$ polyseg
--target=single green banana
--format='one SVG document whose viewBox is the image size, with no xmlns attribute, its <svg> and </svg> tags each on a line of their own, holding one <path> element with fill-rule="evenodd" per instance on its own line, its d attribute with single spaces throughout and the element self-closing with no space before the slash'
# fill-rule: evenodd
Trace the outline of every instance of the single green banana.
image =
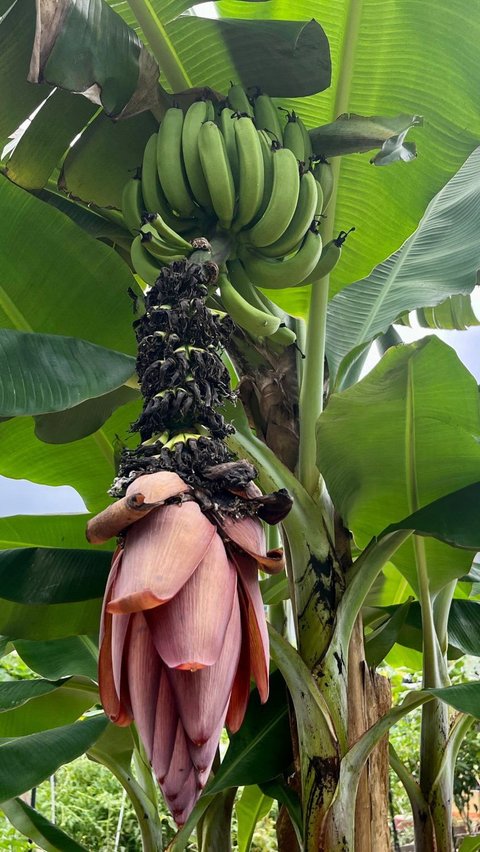
<svg viewBox="0 0 480 852">
<path fill-rule="evenodd" d="M 317 203 L 315 211 L 315 217 L 317 220 L 321 218 L 324 202 L 323 189 L 319 181 L 315 178 L 316 185 L 317 191 Z"/>
<path fill-rule="evenodd" d="M 161 239 L 155 229 L 148 224 L 143 226 L 141 232 L 143 245 L 152 256 L 166 263 L 181 259 L 190 255 L 193 249 L 191 245 L 187 243 L 188 249 L 179 248 L 178 246 L 173 246 Z"/>
<path fill-rule="evenodd" d="M 311 171 L 306 171 L 300 179 L 300 190 L 296 209 L 292 220 L 282 236 L 274 244 L 261 248 L 261 253 L 268 257 L 275 257 L 280 258 L 293 252 L 302 241 L 315 218 L 318 200 L 317 183 Z"/>
<path fill-rule="evenodd" d="M 156 263 L 142 244 L 142 237 L 139 233 L 132 242 L 130 251 L 132 264 L 136 272 L 144 281 L 148 285 L 153 285 L 159 276 L 162 263 Z"/>
<path fill-rule="evenodd" d="M 313 170 L 314 175 L 321 185 L 323 193 L 323 202 L 322 213 L 324 213 L 327 209 L 333 193 L 334 185 L 334 178 L 331 164 L 324 158 L 319 161 Z"/>
<path fill-rule="evenodd" d="M 209 119 L 208 112 L 208 106 L 206 101 L 197 101 L 190 106 L 185 116 L 182 131 L 182 150 L 186 173 L 192 193 L 199 205 L 208 211 L 212 212 L 212 204 L 206 181 L 202 169 L 198 147 L 198 134 L 203 123 Z"/>
<path fill-rule="evenodd" d="M 245 267 L 248 276 L 253 283 L 265 289 L 282 289 L 297 286 L 306 280 L 316 266 L 320 257 L 322 249 L 322 241 L 320 235 L 314 231 L 309 230 L 299 250 L 293 255 L 283 260 L 270 259 L 256 251 L 245 249 L 241 254 L 241 259 Z"/>
<path fill-rule="evenodd" d="M 248 225 L 254 218 L 258 211 L 263 200 L 264 186 L 264 166 L 262 149 L 258 133 L 252 120 L 248 117 L 241 117 L 233 120 L 237 146 L 239 166 L 238 205 L 233 225 L 233 230 L 237 231 Z"/>
<path fill-rule="evenodd" d="M 294 154 L 298 161 L 305 162 L 305 151 L 304 136 L 296 113 L 293 111 L 287 113 L 287 122 L 283 132 L 283 143 L 285 147 L 290 149 Z"/>
<path fill-rule="evenodd" d="M 237 259 L 227 260 L 227 274 L 235 289 L 242 297 L 254 307 L 264 312 L 272 313 L 268 307 L 268 301 L 260 292 L 253 284 L 248 277 L 242 263 Z M 279 324 L 281 321 L 278 316 Z"/>
<path fill-rule="evenodd" d="M 178 108 L 170 108 L 166 111 L 159 128 L 157 142 L 157 166 L 160 182 L 168 202 L 173 210 L 181 216 L 187 217 L 195 213 L 195 205 L 189 191 L 182 155 L 182 132 L 184 117 L 182 110 Z"/>
<path fill-rule="evenodd" d="M 209 99 L 208 99 L 204 102 L 206 103 L 207 111 L 207 120 L 209 120 L 214 121 L 216 116 L 215 113 L 215 106 L 213 102 Z"/>
<path fill-rule="evenodd" d="M 234 111 L 242 115 L 247 115 L 253 118 L 254 116 L 254 112 L 247 94 L 241 85 L 232 85 L 229 90 L 227 97 L 230 108 Z"/>
<path fill-rule="evenodd" d="M 293 330 L 286 326 L 281 326 L 274 334 L 270 336 L 268 342 L 279 346 L 284 348 L 295 343 L 297 338 L 296 334 Z"/>
<path fill-rule="evenodd" d="M 149 139 L 144 150 L 142 169 L 142 190 L 144 201 L 144 207 L 148 213 L 159 213 L 168 226 L 177 232 L 184 232 L 198 224 L 194 218 L 184 219 L 174 214 L 165 196 L 159 180 L 157 166 L 157 135 L 155 132 Z"/>
<path fill-rule="evenodd" d="M 161 239 L 178 250 L 184 249 L 188 250 L 191 249 L 191 244 L 173 229 L 167 223 L 159 213 L 155 214 L 149 214 L 144 218 L 148 223 L 156 232 Z"/>
<path fill-rule="evenodd" d="M 254 337 L 265 337 L 271 335 L 278 329 L 280 322 L 279 318 L 272 315 L 251 305 L 234 287 L 226 274 L 220 274 L 218 284 L 223 305 L 226 311 L 235 323 Z"/>
<path fill-rule="evenodd" d="M 254 246 L 259 247 L 270 245 L 280 238 L 288 227 L 294 215 L 298 202 L 300 180 L 298 162 L 293 153 L 287 148 L 281 148 L 272 151 L 273 157 L 273 183 L 270 198 L 261 218 L 250 229 L 247 234 L 248 239 Z"/>
<path fill-rule="evenodd" d="M 343 244 L 348 236 L 356 228 L 352 228 L 347 232 L 341 230 L 336 238 L 326 243 L 322 250 L 319 261 L 308 277 L 308 283 L 314 283 L 328 275 L 335 267 L 339 261 L 341 256 Z"/>
<path fill-rule="evenodd" d="M 255 124 L 258 130 L 265 130 L 270 132 L 280 145 L 283 143 L 283 133 L 278 110 L 270 96 L 264 94 L 260 94 L 255 98 L 254 105 Z"/>
<path fill-rule="evenodd" d="M 234 124 L 235 118 L 235 112 L 226 106 L 220 113 L 219 122 L 219 126 L 225 140 L 225 144 L 235 186 L 238 187 L 239 175 L 239 162 Z"/>
<path fill-rule="evenodd" d="M 309 134 L 308 130 L 301 118 L 297 115 L 297 122 L 300 127 L 302 134 L 304 142 L 304 155 L 303 159 L 306 164 L 310 165 L 313 155 L 313 149 L 311 140 Z"/>
<path fill-rule="evenodd" d="M 201 126 L 198 136 L 198 142 L 200 159 L 214 209 L 222 228 L 229 229 L 233 218 L 235 206 L 235 188 L 225 143 L 222 133 L 214 122 L 208 121 Z"/>
<path fill-rule="evenodd" d="M 136 178 L 131 178 L 126 183 L 123 189 L 122 196 L 122 211 L 125 222 L 132 234 L 138 233 L 142 223 L 142 218 L 144 211 L 144 202 L 142 192 L 142 184 L 140 179 Z"/>
</svg>

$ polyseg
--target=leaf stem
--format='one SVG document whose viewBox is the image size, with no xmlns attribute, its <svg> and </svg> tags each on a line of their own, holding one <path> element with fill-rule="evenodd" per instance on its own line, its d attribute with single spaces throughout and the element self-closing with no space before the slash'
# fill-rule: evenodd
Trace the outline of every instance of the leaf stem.
<svg viewBox="0 0 480 852">
<path fill-rule="evenodd" d="M 142 29 L 151 50 L 163 74 L 174 92 L 192 88 L 192 82 L 177 54 L 164 26 L 160 20 L 150 0 L 128 0 L 129 5 Z"/>
<path fill-rule="evenodd" d="M 310 301 L 306 337 L 305 356 L 299 401 L 299 421 L 300 429 L 298 478 L 308 493 L 314 494 L 319 486 L 319 472 L 316 465 L 316 422 L 323 409 L 324 361 L 325 356 L 326 322 L 329 284 L 328 276 L 311 285 Z"/>
</svg>

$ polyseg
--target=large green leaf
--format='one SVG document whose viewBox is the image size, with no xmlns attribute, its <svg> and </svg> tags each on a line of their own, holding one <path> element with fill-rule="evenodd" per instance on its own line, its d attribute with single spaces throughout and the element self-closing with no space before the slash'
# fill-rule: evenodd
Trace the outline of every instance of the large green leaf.
<svg viewBox="0 0 480 852">
<path fill-rule="evenodd" d="M 15 828 L 33 841 L 40 848 L 50 852 L 87 852 L 86 848 L 64 833 L 60 828 L 49 821 L 38 811 L 30 806 L 19 797 L 2 802 L 1 809 Z"/>
<path fill-rule="evenodd" d="M 436 500 L 402 520 L 393 524 L 385 530 L 385 535 L 398 529 L 411 529 L 424 536 L 432 536 L 456 546 L 477 551 L 480 549 L 480 531 L 478 523 L 478 508 L 480 500 L 480 483 L 476 482 Z"/>
<path fill-rule="evenodd" d="M 134 402 L 119 408 L 100 430 L 89 436 L 69 444 L 47 444 L 34 437 L 33 422 L 30 418 L 15 418 L 0 425 L 0 437 L 2 445 L 2 457 L 0 463 L 0 474 L 14 478 L 24 478 L 47 485 L 70 485 L 78 491 L 91 511 L 96 512 L 104 509 L 110 499 L 107 493 L 114 476 L 114 446 L 117 436 L 126 441 L 135 444 L 138 440 L 129 433 L 129 427 L 138 415 L 139 404 Z M 47 542 L 55 546 L 57 542 Z"/>
<path fill-rule="evenodd" d="M 447 494 L 477 481 L 480 477 L 480 446 L 476 438 L 480 430 L 477 383 L 450 348 L 433 336 L 410 345 L 391 348 L 372 372 L 356 386 L 332 396 L 318 423 L 318 462 L 336 507 L 353 532 L 358 546 L 363 548 L 393 522 Z M 434 540 L 424 539 L 430 571 L 430 583 L 433 591 L 468 571 L 472 555 Z M 416 583 L 413 544 L 410 540 L 401 547 L 391 560 L 415 589 Z"/>
<path fill-rule="evenodd" d="M 194 86 L 209 85 L 226 94 L 232 78 L 243 83 L 245 88 L 258 87 L 274 96 L 291 97 L 301 97 L 322 91 L 329 86 L 331 72 L 329 46 L 323 30 L 318 22 L 307 16 L 298 21 L 257 20 L 253 21 L 233 19 L 217 20 L 185 15 L 169 23 L 166 28 L 176 50 L 177 55 Z"/>
<path fill-rule="evenodd" d="M 20 548 L 0 550 L 0 597 L 23 604 L 37 605 L 42 604 L 61 604 L 94 599 L 102 597 L 106 581 L 110 569 L 111 555 L 107 552 L 90 550 L 51 548 Z"/>
<path fill-rule="evenodd" d="M 56 771 L 62 764 L 70 762 L 90 748 L 106 728 L 108 721 L 104 714 L 99 714 L 78 722 L 11 740 L 0 742 L 0 802 L 10 799 L 36 786 Z"/>
<path fill-rule="evenodd" d="M 5 178 L 0 178 L 0 215 L 2 222 L 0 237 L 1 272 L 0 281 L 0 325 L 22 331 L 31 331 L 79 337 L 109 348 L 130 353 L 135 352 L 135 341 L 131 326 L 132 314 L 128 288 L 137 286 L 131 272 L 115 252 L 87 235 L 66 216 L 13 184 Z"/>
<path fill-rule="evenodd" d="M 426 690 L 428 691 L 460 712 L 468 714 L 480 720 L 480 683 L 476 681 L 448 687 Z"/>
<path fill-rule="evenodd" d="M 133 175 L 141 164 L 144 147 L 150 135 L 158 129 L 158 124 L 148 112 L 125 121 L 114 122 L 102 114 L 90 124 L 74 147 L 69 152 L 64 162 L 58 185 L 75 198 L 104 207 L 121 208 L 122 191 L 126 181 Z"/>
<path fill-rule="evenodd" d="M 396 252 L 374 269 L 369 276 L 345 288 L 331 300 L 328 312 L 327 355 L 331 378 L 337 376 L 342 361 L 352 351 L 369 343 L 373 338 L 386 331 L 394 320 L 406 311 L 443 302 L 448 295 L 470 293 L 476 285 L 480 256 L 480 237 L 476 223 L 480 215 L 480 148 L 477 148 L 458 172 L 430 203 L 416 231 Z M 339 382 L 345 382 L 345 375 L 340 375 Z"/>
<path fill-rule="evenodd" d="M 449 645 L 448 654 L 451 659 L 457 659 L 463 654 L 474 656 L 480 656 L 480 606 L 479 602 L 462 599 L 454 599 L 451 604 L 448 620 L 448 637 Z M 417 600 L 410 604 L 408 612 L 399 632 L 397 641 L 401 645 L 418 651 L 422 650 L 422 619 L 420 606 Z M 390 618 L 394 618 L 399 610 L 398 606 L 389 606 L 378 609 L 378 615 L 388 614 Z"/>
<path fill-rule="evenodd" d="M 98 680 L 97 666 L 98 648 L 93 638 L 80 635 L 47 641 L 14 640 L 14 647 L 18 654 L 33 671 L 51 680 L 67 676 L 85 676 L 94 681 Z"/>
<path fill-rule="evenodd" d="M 63 685 L 53 684 L 52 688 L 48 690 L 49 682 L 27 680 L 16 684 L 0 684 L 0 709 L 4 703 L 16 701 L 18 705 L 0 712 L 0 738 L 22 737 L 42 731 L 70 724 L 80 717 L 83 713 L 99 700 L 95 689 L 88 684 L 79 682 L 72 688 L 73 680 L 68 680 Z M 44 686 L 43 695 L 39 689 Z"/>
<path fill-rule="evenodd" d="M 27 189 L 39 189 L 43 187 L 67 150 L 71 142 L 93 116 L 98 108 L 84 98 L 76 97 L 59 89 L 52 93 L 28 127 L 22 135 L 6 165 L 5 172 L 10 180 Z"/>
<path fill-rule="evenodd" d="M 0 417 L 40 414 L 62 411 L 118 388 L 131 376 L 135 369 L 135 361 L 132 357 L 98 346 L 77 338 L 56 335 L 34 334 L 8 329 L 0 329 Z"/>
<path fill-rule="evenodd" d="M 139 399 L 139 391 L 127 386 L 122 386 L 102 396 L 89 399 L 79 405 L 66 410 L 53 413 L 35 416 L 35 436 L 46 443 L 60 444 L 69 443 L 88 436 L 100 429 L 116 409 L 134 400 Z"/>
<path fill-rule="evenodd" d="M 478 143 L 480 135 L 480 113 L 478 109 L 480 74 L 477 52 L 480 39 L 480 17 L 471 14 L 462 0 L 426 0 L 420 4 L 405 1 L 364 0 L 360 3 L 337 0 L 319 6 L 317 0 L 274 0 L 267 4 L 242 4 L 242 17 L 253 19 L 308 19 L 316 16 L 325 29 L 331 48 L 333 79 L 331 88 L 320 95 L 290 102 L 311 128 L 334 121 L 342 112 L 372 116 L 416 113 L 424 116 L 425 124 L 412 135 L 418 147 L 418 158 L 410 164 L 398 163 L 388 168 L 375 168 L 369 164 L 369 154 L 341 158 L 338 199 L 327 211 L 333 233 L 355 225 L 357 230 L 345 249 L 333 277 L 332 292 L 336 292 L 344 285 L 368 275 L 373 267 L 391 254 L 414 230 L 427 204 L 462 164 Z M 235 0 L 223 0 L 218 6 L 221 16 L 236 16 L 240 7 Z"/>
<path fill-rule="evenodd" d="M 88 96 L 96 103 L 100 102 L 108 115 L 134 114 L 158 103 L 157 79 L 158 69 L 152 57 L 135 34 L 104 0 L 73 0 L 63 4 L 59 15 L 58 4 L 53 5 L 47 0 L 38 0 L 36 30 L 29 76 L 32 82 L 44 81 L 72 92 L 88 92 Z"/>
<path fill-rule="evenodd" d="M 61 684 L 45 680 L 34 679 L 28 680 L 0 682 L 0 713 L 7 711 L 20 706 L 30 700 L 47 694 L 58 689 Z"/>
<path fill-rule="evenodd" d="M 0 598 L 0 634 L 17 639 L 36 640 L 44 641 L 79 635 L 95 634 L 99 627 L 101 608 L 101 599 L 97 599 L 68 604 L 48 604 L 27 605 L 15 603 Z"/>
<path fill-rule="evenodd" d="M 86 525 L 89 515 L 40 515 L 16 516 L 0 518 L 0 550 L 21 547 L 56 547 L 85 549 L 86 545 L 85 536 Z M 112 550 L 115 543 L 111 542 L 102 546 L 102 550 Z"/>
<path fill-rule="evenodd" d="M 0 112 L 0 155 L 8 138 L 31 114 L 52 91 L 46 84 L 35 86 L 27 82 L 30 58 L 35 28 L 35 0 L 17 0 L 13 3 L 9 0 L 3 0 L 0 4 L 0 88 L 2 100 L 2 108 Z"/>
<path fill-rule="evenodd" d="M 257 785 L 253 785 L 245 787 L 241 796 L 235 805 L 237 817 L 237 826 L 238 852 L 249 852 L 257 823 L 268 814 L 273 803 L 273 798 L 266 796 Z"/>
</svg>

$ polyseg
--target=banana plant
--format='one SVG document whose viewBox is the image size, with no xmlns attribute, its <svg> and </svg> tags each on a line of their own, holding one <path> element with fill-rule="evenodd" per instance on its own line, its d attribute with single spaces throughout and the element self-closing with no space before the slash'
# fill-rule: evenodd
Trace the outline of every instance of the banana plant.
<svg viewBox="0 0 480 852">
<path fill-rule="evenodd" d="M 449 348 L 435 340 L 389 348 L 377 368 L 358 382 L 361 363 L 372 342 L 413 309 L 447 324 L 460 304 L 462 327 L 476 321 L 467 308 L 480 262 L 478 230 L 478 23 L 465 17 L 460 2 L 422 5 L 334 1 L 318 23 L 315 3 L 217 3 L 215 19 L 189 13 L 189 2 L 150 0 L 67 2 L 0 2 L 0 85 L 6 109 L 0 118 L 2 156 L 0 256 L 2 475 L 76 487 L 91 514 L 88 549 L 82 515 L 0 519 L 0 628 L 3 652 L 14 648 L 39 677 L 0 689 L 3 810 L 13 824 L 44 848 L 75 849 L 74 842 L 17 797 L 83 751 L 112 770 L 133 802 L 145 850 L 163 849 L 155 774 L 180 829 L 169 849 L 184 850 L 195 828 L 199 850 L 231 848 L 231 814 L 236 792 L 240 844 L 248 850 L 259 816 L 278 801 L 278 848 L 351 852 L 388 848 L 386 739 L 390 726 L 416 707 L 423 707 L 420 778 L 415 780 L 394 754 L 390 761 L 411 798 L 418 851 L 450 852 L 452 780 L 459 743 L 480 712 L 478 684 L 448 685 L 448 654 L 476 653 L 477 602 L 470 567 L 480 543 L 474 508 L 480 491 L 479 421 L 477 385 Z M 227 328 L 229 313 L 238 321 L 232 335 L 222 331 L 225 367 L 208 352 L 208 362 L 222 388 L 193 437 L 201 452 L 206 428 L 216 429 L 215 460 L 220 465 L 243 459 L 242 480 L 232 484 L 237 507 L 251 500 L 251 516 L 234 522 L 195 511 L 198 485 L 184 468 L 166 468 L 156 490 L 128 477 L 139 458 L 131 423 L 145 445 L 154 438 L 163 464 L 170 458 L 166 398 L 145 380 L 150 365 L 134 358 L 138 343 L 166 331 L 151 320 L 152 311 L 184 309 L 165 272 L 164 291 L 155 289 L 155 259 L 143 249 L 152 240 L 162 253 L 172 233 L 169 222 L 130 223 L 124 192 L 140 192 L 137 171 L 148 152 L 168 158 L 169 122 L 228 101 L 236 120 L 238 162 L 262 163 L 263 152 L 248 118 L 263 94 L 269 94 L 290 138 L 321 155 L 317 175 L 322 187 L 319 232 L 307 235 L 316 269 L 322 240 L 329 257 L 312 283 L 291 287 L 292 267 L 284 260 L 267 287 L 242 289 L 235 240 L 261 201 L 257 184 L 240 187 L 242 203 L 235 209 L 235 191 L 215 193 L 225 156 L 216 124 L 202 132 L 205 214 L 198 225 L 209 230 L 212 206 L 222 227 L 206 234 L 224 271 L 217 282 L 199 278 L 193 298 L 205 328 Z M 389 708 L 387 684 L 364 660 L 362 614 L 367 625 L 367 661 L 378 666 L 393 648 L 411 645 L 422 652 L 423 688 L 398 707 Z M 290 259 L 287 209 L 300 182 L 314 188 L 312 177 L 299 182 L 296 165 L 285 184 L 277 177 L 276 239 Z M 182 176 L 160 173 L 160 187 L 173 201 L 170 220 L 181 230 Z M 168 256 L 198 258 L 205 246 L 189 244 L 194 205 Z M 222 622 L 223 649 L 207 659 L 202 630 Z M 222 762 L 214 755 L 224 710 L 232 736 Z M 174 565 L 168 590 L 155 579 L 160 561 Z M 177 374 L 193 342 L 178 339 Z M 162 544 L 152 563 L 147 540 L 162 531 Z M 173 524 L 171 499 L 181 504 L 182 532 Z M 267 221 L 261 218 L 252 237 L 262 249 Z M 181 630 L 185 620 L 196 625 L 185 648 Z M 256 582 L 256 564 L 279 574 Z M 369 797 L 364 770 L 375 750 Z M 113 555 L 111 538 L 121 532 L 124 550 Z M 197 608 L 184 590 L 198 581 Z M 98 692 L 98 632 L 104 593 Z M 172 624 L 152 616 L 165 606 Z M 269 609 L 268 637 L 259 592 Z M 234 406 L 227 370 L 241 400 Z M 272 524 L 265 543 L 259 518 Z M 258 260 L 253 251 L 248 269 L 255 278 Z M 113 479 L 116 501 L 105 509 Z M 213 728 L 205 723 L 212 706 L 216 712 Z M 275 671 L 268 677 L 267 645 Z M 188 767 L 189 788 L 178 781 Z"/>
</svg>

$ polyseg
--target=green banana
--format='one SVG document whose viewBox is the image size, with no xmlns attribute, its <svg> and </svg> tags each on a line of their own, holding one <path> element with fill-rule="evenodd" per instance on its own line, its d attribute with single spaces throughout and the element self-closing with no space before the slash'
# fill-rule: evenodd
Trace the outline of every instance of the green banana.
<svg viewBox="0 0 480 852">
<path fill-rule="evenodd" d="M 230 109 L 226 107 L 220 112 L 219 126 L 224 138 L 225 144 L 235 186 L 238 186 L 239 174 L 239 162 L 234 125 L 235 117 L 235 113 Z"/>
<path fill-rule="evenodd" d="M 249 224 L 257 213 L 263 200 L 264 186 L 264 169 L 262 149 L 258 133 L 252 120 L 248 117 L 242 117 L 233 120 L 237 146 L 239 166 L 238 205 L 233 225 L 233 230 L 237 231 Z"/>
<path fill-rule="evenodd" d="M 314 283 L 328 275 L 332 271 L 339 261 L 341 256 L 343 244 L 348 236 L 356 228 L 352 228 L 347 232 L 341 230 L 336 238 L 326 243 L 322 250 L 319 261 L 308 277 L 308 283 Z"/>
<path fill-rule="evenodd" d="M 265 130 L 270 132 L 277 140 L 280 145 L 283 141 L 283 133 L 278 110 L 270 96 L 264 94 L 260 94 L 255 98 L 254 105 L 255 124 L 258 130 Z"/>
<path fill-rule="evenodd" d="M 197 101 L 190 106 L 185 116 L 182 131 L 182 150 L 186 173 L 192 193 L 200 206 L 207 210 L 212 211 L 212 204 L 206 181 L 202 169 L 198 147 L 198 134 L 203 123 L 209 119 L 207 101 Z"/>
<path fill-rule="evenodd" d="M 234 111 L 242 115 L 247 115 L 253 118 L 254 114 L 252 106 L 246 93 L 242 86 L 232 84 L 229 90 L 227 97 L 230 108 Z"/>
<path fill-rule="evenodd" d="M 144 211 L 144 202 L 142 192 L 142 184 L 139 178 L 131 178 L 126 183 L 123 189 L 122 196 L 122 211 L 125 222 L 132 234 L 138 233 L 142 223 L 142 218 Z"/>
<path fill-rule="evenodd" d="M 279 318 L 271 314 L 252 306 L 234 287 L 226 274 L 220 274 L 218 284 L 220 291 L 220 295 L 225 309 L 234 322 L 254 337 L 263 337 L 271 335 L 278 329 L 280 322 Z"/>
<path fill-rule="evenodd" d="M 157 279 L 160 273 L 161 264 L 155 262 L 144 247 L 142 241 L 142 235 L 138 234 L 132 242 L 130 251 L 132 264 L 137 274 L 144 280 L 147 285 L 153 285 Z"/>
<path fill-rule="evenodd" d="M 304 136 L 296 113 L 294 111 L 287 113 L 287 123 L 283 132 L 283 143 L 285 147 L 290 149 L 294 154 L 297 160 L 305 163 L 305 151 Z"/>
<path fill-rule="evenodd" d="M 148 223 L 156 232 L 160 238 L 170 245 L 178 250 L 184 249 L 189 250 L 191 249 L 191 244 L 173 229 L 167 223 L 159 213 L 155 214 L 149 214 L 144 218 Z"/>
<path fill-rule="evenodd" d="M 235 203 L 235 188 L 225 143 L 222 133 L 214 122 L 208 121 L 201 126 L 198 136 L 199 153 L 203 171 L 211 198 L 213 207 L 222 227 L 226 229 L 230 228 L 234 213 Z"/>
<path fill-rule="evenodd" d="M 296 334 L 293 330 L 286 326 L 281 326 L 274 334 L 269 337 L 269 344 L 272 343 L 280 346 L 284 348 L 295 343 L 297 338 Z"/>
<path fill-rule="evenodd" d="M 307 171 L 301 176 L 299 195 L 296 209 L 292 220 L 282 236 L 274 244 L 261 248 L 261 253 L 267 256 L 280 258 L 293 252 L 303 239 L 314 220 L 318 201 L 317 183 L 311 171 Z"/>
<path fill-rule="evenodd" d="M 177 246 L 173 246 L 160 238 L 156 230 L 151 226 L 147 224 L 142 227 L 141 233 L 143 238 L 142 243 L 143 245 L 151 255 L 165 263 L 173 262 L 175 260 L 179 260 L 191 254 L 193 249 L 191 244 L 187 244 L 189 249 L 180 248 Z"/>
<path fill-rule="evenodd" d="M 248 249 L 242 252 L 241 259 L 245 267 L 247 275 L 255 285 L 268 289 L 282 289 L 299 285 L 304 282 L 315 268 L 321 255 L 322 247 L 322 241 L 320 236 L 317 232 L 309 230 L 299 250 L 293 255 L 284 260 L 270 259 L 259 253 Z"/>
<path fill-rule="evenodd" d="M 215 119 L 215 106 L 213 102 L 209 99 L 205 101 L 207 109 L 206 115 L 207 119 L 207 120 L 211 120 L 214 121 Z"/>
<path fill-rule="evenodd" d="M 319 181 L 315 178 L 316 185 L 317 191 L 317 203 L 315 211 L 315 219 L 320 219 L 322 213 L 324 202 L 323 189 Z"/>
<path fill-rule="evenodd" d="M 308 130 L 301 118 L 297 115 L 297 123 L 299 124 L 302 134 L 304 142 L 304 162 L 308 165 L 310 164 L 313 156 L 313 149 L 311 140 L 309 134 Z"/>
<path fill-rule="evenodd" d="M 324 213 L 328 207 L 329 203 L 331 199 L 334 187 L 334 178 L 331 164 L 323 157 L 314 168 L 314 175 L 321 185 L 323 193 L 323 205 L 322 212 Z"/>
<path fill-rule="evenodd" d="M 247 235 L 249 240 L 254 246 L 259 247 L 270 245 L 280 238 L 288 227 L 294 215 L 298 201 L 300 180 L 298 162 L 293 153 L 287 148 L 280 148 L 272 151 L 273 157 L 273 182 L 271 194 L 266 208 L 261 217 L 250 229 Z"/>
<path fill-rule="evenodd" d="M 227 274 L 235 289 L 242 297 L 254 307 L 264 312 L 272 313 L 268 307 L 268 301 L 265 296 L 263 301 L 262 295 L 249 279 L 241 262 L 237 259 L 227 260 Z M 280 323 L 281 319 L 277 317 Z"/>
<path fill-rule="evenodd" d="M 273 163 L 272 140 L 266 131 L 260 130 L 258 133 L 262 153 L 264 174 L 264 189 L 262 201 L 252 224 L 254 224 L 261 219 L 269 203 L 271 197 L 273 186 Z"/>
<path fill-rule="evenodd" d="M 157 166 L 160 182 L 168 202 L 172 210 L 185 217 L 192 215 L 195 211 L 195 205 L 189 191 L 182 155 L 182 134 L 184 115 L 180 108 L 169 108 L 164 115 L 158 132 L 157 143 Z"/>
</svg>

